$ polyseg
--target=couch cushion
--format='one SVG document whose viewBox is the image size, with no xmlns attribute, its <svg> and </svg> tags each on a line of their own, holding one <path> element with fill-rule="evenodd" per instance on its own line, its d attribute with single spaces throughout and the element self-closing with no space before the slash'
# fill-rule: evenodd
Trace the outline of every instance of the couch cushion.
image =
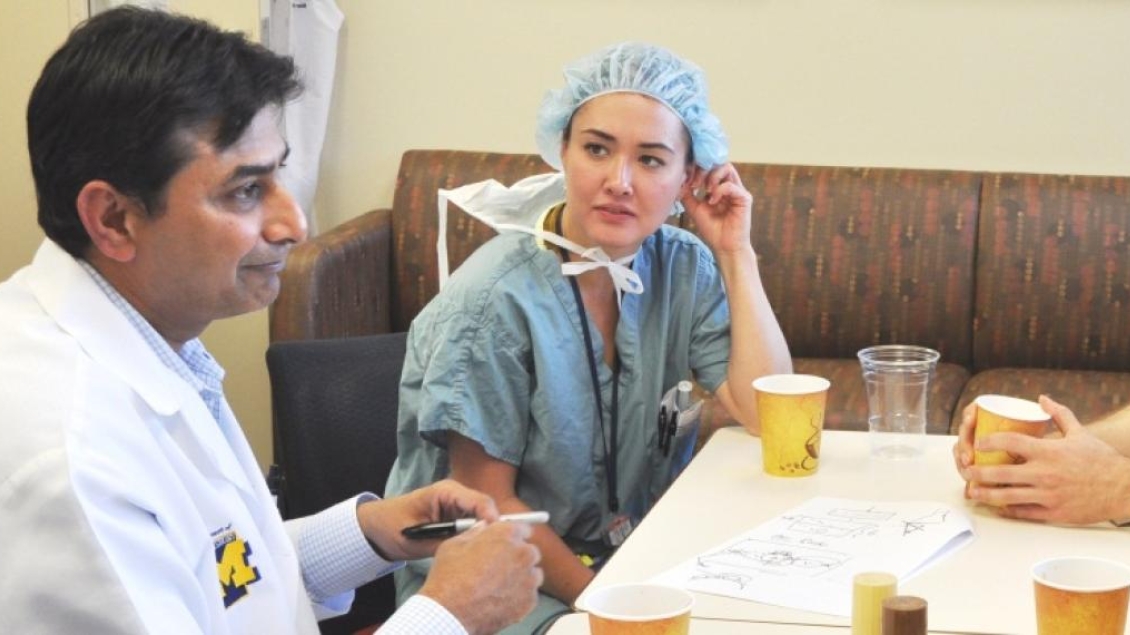
<svg viewBox="0 0 1130 635">
<path fill-rule="evenodd" d="M 1130 371 L 1130 178 L 1003 174 L 985 178 L 979 237 L 976 282 L 976 318 L 974 324 L 974 370 L 1019 367 Z"/>
<path fill-rule="evenodd" d="M 1001 368 L 978 373 L 971 378 L 961 395 L 951 420 L 951 431 L 956 432 L 961 420 L 961 411 L 980 394 L 1002 394 L 1034 400 L 1043 393 L 1070 408 L 1083 423 L 1089 422 L 1130 403 L 1130 373 L 1033 369 Z"/>
<path fill-rule="evenodd" d="M 851 358 L 863 347 L 881 343 L 917 344 L 937 349 L 945 361 L 968 365 L 971 358 L 972 285 L 977 208 L 980 183 L 979 174 L 938 171 L 736 164 L 743 182 L 754 196 L 752 240 L 759 257 L 761 278 L 794 357 Z"/>
<path fill-rule="evenodd" d="M 866 391 L 859 362 L 854 359 L 835 359 L 799 358 L 794 360 L 794 372 L 826 377 L 831 382 L 826 409 L 825 429 L 867 431 L 868 408 Z M 960 365 L 949 363 L 939 363 L 928 397 L 927 432 L 934 434 L 949 434 L 951 414 L 969 377 L 968 371 Z"/>
</svg>

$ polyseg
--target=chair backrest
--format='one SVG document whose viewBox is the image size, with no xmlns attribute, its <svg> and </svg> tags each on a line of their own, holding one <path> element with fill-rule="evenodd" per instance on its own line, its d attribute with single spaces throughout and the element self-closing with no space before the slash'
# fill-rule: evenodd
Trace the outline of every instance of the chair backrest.
<svg viewBox="0 0 1130 635">
<path fill-rule="evenodd" d="M 408 329 L 392 329 L 390 325 L 391 237 L 391 210 L 381 209 L 362 214 L 295 246 L 287 258 L 279 294 L 270 310 L 270 341 L 356 337 Z"/>
<path fill-rule="evenodd" d="M 276 342 L 268 348 L 267 361 L 271 384 L 276 443 L 275 456 L 284 477 L 283 497 L 287 518 L 312 514 L 362 491 L 382 492 L 396 454 L 396 428 L 400 374 L 404 360 L 406 332 L 351 338 Z"/>
<path fill-rule="evenodd" d="M 396 441 L 399 383 L 405 352 L 406 332 L 350 338 L 275 342 L 266 351 L 274 411 L 275 458 L 284 479 L 280 496 L 285 517 L 292 518 L 313 514 L 365 490 L 381 495 L 397 453 Z M 395 610 L 395 589 L 390 575 L 359 588 L 350 613 L 321 623 L 322 634 L 347 634 L 383 621 Z"/>
</svg>

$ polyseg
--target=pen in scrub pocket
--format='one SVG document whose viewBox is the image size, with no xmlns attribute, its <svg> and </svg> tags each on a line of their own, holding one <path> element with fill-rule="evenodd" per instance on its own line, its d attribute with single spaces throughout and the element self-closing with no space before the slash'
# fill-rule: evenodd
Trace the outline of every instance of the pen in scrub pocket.
<svg viewBox="0 0 1130 635">
<path fill-rule="evenodd" d="M 481 520 L 474 518 L 456 519 L 456 520 L 422 524 L 409 527 L 402 530 L 402 536 L 411 539 L 427 539 L 451 537 L 469 529 Z M 549 519 L 549 513 L 545 511 L 534 511 L 530 512 L 500 515 L 499 521 L 506 522 L 520 522 L 542 524 L 547 523 Z"/>
</svg>

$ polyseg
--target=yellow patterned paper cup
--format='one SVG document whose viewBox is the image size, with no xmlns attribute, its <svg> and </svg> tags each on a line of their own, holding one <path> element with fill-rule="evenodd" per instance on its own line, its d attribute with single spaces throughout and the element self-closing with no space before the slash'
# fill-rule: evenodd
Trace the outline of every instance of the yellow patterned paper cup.
<svg viewBox="0 0 1130 635">
<path fill-rule="evenodd" d="M 1002 395 L 981 395 L 974 400 L 977 407 L 974 435 L 976 439 L 998 432 L 1014 432 L 1039 437 L 1045 435 L 1051 418 L 1036 402 Z M 975 451 L 974 460 L 975 465 L 996 465 L 1016 463 L 1017 459 L 1005 451 Z"/>
<path fill-rule="evenodd" d="M 1040 561 L 1032 567 L 1032 576 L 1034 580 L 1038 635 L 1122 635 L 1125 630 L 1130 589 L 1130 567 L 1120 562 L 1092 557 L 1061 557 Z"/>
<path fill-rule="evenodd" d="M 787 477 L 809 476 L 818 470 L 821 435 L 823 426 L 827 392 L 831 384 L 827 379 L 811 375 L 783 374 L 764 376 L 754 381 L 761 432 L 763 467 L 768 474 Z"/>
<path fill-rule="evenodd" d="M 689 592 L 678 588 L 652 584 L 622 584 L 597 589 L 584 596 L 580 608 L 588 613 L 591 635 L 687 635 L 694 598 Z"/>
</svg>

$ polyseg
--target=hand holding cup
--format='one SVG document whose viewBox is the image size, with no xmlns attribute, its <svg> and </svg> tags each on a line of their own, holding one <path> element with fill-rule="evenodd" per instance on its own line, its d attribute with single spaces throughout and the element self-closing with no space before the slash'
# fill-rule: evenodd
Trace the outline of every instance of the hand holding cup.
<svg viewBox="0 0 1130 635">
<path fill-rule="evenodd" d="M 1047 433 L 1051 417 L 1037 402 L 1001 395 L 980 395 L 974 402 L 977 408 L 974 435 L 974 442 L 994 433 L 1003 432 L 1013 432 L 1035 437 L 1042 437 Z M 986 451 L 974 449 L 974 465 L 994 465 L 1011 464 L 1020 462 L 1020 458 L 1005 451 L 996 450 Z"/>
</svg>

